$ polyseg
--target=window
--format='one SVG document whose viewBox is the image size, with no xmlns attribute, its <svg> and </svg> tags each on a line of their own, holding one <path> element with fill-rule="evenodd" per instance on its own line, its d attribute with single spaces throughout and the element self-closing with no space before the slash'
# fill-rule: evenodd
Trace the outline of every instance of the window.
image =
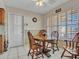
<svg viewBox="0 0 79 59">
<path fill-rule="evenodd" d="M 58 17 L 58 29 L 59 35 L 59 39 L 66 39 L 66 13 L 61 13 L 63 14 L 59 14 Z"/>
<path fill-rule="evenodd" d="M 69 11 L 55 15 L 56 16 L 50 16 L 52 17 L 47 19 L 50 20 L 50 24 L 48 20 L 47 22 L 47 25 L 51 25 L 49 26 L 47 26 L 47 30 L 49 34 L 48 33 L 48 37 L 52 37 L 51 36 L 52 31 L 58 31 L 59 35 L 59 39 L 63 39 L 61 40 L 65 39 L 63 40 L 67 39 L 65 40 L 69 39 L 68 40 L 74 39 L 73 38 L 76 33 L 77 31 L 78 33 L 78 30 L 79 26 L 78 28 L 79 18 L 78 20 L 79 16 L 78 17 L 79 13 L 72 10 L 69 10 Z"/>
<path fill-rule="evenodd" d="M 67 39 L 72 40 L 70 39 L 74 39 L 73 38 L 76 33 L 77 31 L 78 33 L 78 23 L 79 21 L 78 16 L 78 12 L 72 11 L 72 9 L 70 13 L 70 11 L 68 12 L 67 13 Z"/>
</svg>

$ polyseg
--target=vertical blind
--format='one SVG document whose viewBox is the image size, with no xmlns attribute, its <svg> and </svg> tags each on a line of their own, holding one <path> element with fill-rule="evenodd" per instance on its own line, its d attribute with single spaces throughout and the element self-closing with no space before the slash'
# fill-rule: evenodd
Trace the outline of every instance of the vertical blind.
<svg viewBox="0 0 79 59">
<path fill-rule="evenodd" d="M 51 33 L 54 31 L 58 31 L 59 35 L 59 39 L 64 40 L 72 40 L 75 35 L 78 31 L 79 27 L 79 16 L 77 15 L 79 15 L 78 11 L 74 10 L 69 10 L 69 11 L 62 13 L 60 13 L 56 15 L 48 16 L 47 19 L 47 28 L 48 38 L 53 39 L 51 37 Z"/>
</svg>

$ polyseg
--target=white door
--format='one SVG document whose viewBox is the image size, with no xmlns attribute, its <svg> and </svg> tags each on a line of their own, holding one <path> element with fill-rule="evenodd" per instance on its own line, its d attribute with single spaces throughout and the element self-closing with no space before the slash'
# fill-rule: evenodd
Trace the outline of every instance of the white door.
<svg viewBox="0 0 79 59">
<path fill-rule="evenodd" d="M 22 25 L 23 21 L 22 23 L 22 16 L 11 14 L 9 14 L 8 21 L 8 35 L 9 47 L 12 47 L 19 46 L 23 45 L 23 38 Z"/>
</svg>

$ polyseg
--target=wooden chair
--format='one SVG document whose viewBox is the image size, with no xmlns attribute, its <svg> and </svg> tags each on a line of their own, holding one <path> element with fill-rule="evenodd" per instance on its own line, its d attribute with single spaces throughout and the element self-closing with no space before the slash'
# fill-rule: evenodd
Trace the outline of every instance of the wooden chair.
<svg viewBox="0 0 79 59">
<path fill-rule="evenodd" d="M 51 37 L 53 41 L 52 44 L 53 54 L 57 49 L 59 51 L 58 43 L 59 35 L 58 31 L 54 31 L 51 33 Z M 56 50 L 55 48 L 56 46 Z M 56 38 L 53 38 L 54 37 Z"/>
<path fill-rule="evenodd" d="M 57 31 L 53 31 L 51 34 L 51 40 L 49 40 L 49 44 L 51 44 L 51 47 L 48 47 L 53 49 L 53 53 L 58 50 L 59 51 L 58 43 L 58 39 L 59 35 Z"/>
<path fill-rule="evenodd" d="M 46 55 L 48 57 L 52 56 L 48 53 L 51 51 L 51 50 L 47 48 L 46 41 L 47 43 L 47 37 L 46 30 L 40 30 L 37 36 L 37 38 L 35 38 L 35 41 L 39 44 L 43 45 L 43 51 L 42 51 L 44 55 Z"/>
<path fill-rule="evenodd" d="M 29 57 L 29 53 L 32 57 L 32 59 L 36 59 L 39 58 L 38 56 L 40 53 L 43 58 L 42 47 L 44 46 L 37 44 L 39 43 L 35 43 L 35 41 L 30 31 L 28 31 L 29 44 L 30 48 L 28 54 Z M 35 55 L 36 57 L 37 58 L 34 57 Z"/>
<path fill-rule="evenodd" d="M 76 59 L 77 57 L 78 55 L 79 57 L 79 45 L 78 47 L 79 41 L 79 33 L 77 33 L 72 41 L 65 40 L 66 45 L 64 46 L 63 47 L 64 50 L 61 56 L 61 59 L 64 55 L 66 51 L 67 52 L 71 54 L 71 58 L 73 59 L 74 57 Z"/>
</svg>

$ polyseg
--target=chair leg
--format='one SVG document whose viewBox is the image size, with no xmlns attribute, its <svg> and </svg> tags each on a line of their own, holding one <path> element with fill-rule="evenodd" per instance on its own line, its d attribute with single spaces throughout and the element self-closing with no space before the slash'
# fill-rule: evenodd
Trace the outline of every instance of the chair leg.
<svg viewBox="0 0 79 59">
<path fill-rule="evenodd" d="M 28 55 L 29 57 L 30 51 L 29 49 Z"/>
<path fill-rule="evenodd" d="M 75 54 L 75 59 L 77 59 L 77 56 Z"/>
<path fill-rule="evenodd" d="M 61 59 L 63 57 L 66 50 L 64 48 L 63 54 L 62 52 Z"/>
<path fill-rule="evenodd" d="M 73 59 L 74 56 L 73 53 L 71 59 Z"/>
<path fill-rule="evenodd" d="M 41 51 L 42 57 L 43 58 L 44 58 L 43 51 Z"/>
<path fill-rule="evenodd" d="M 32 56 L 32 59 L 34 59 L 34 53 Z"/>
<path fill-rule="evenodd" d="M 32 58 L 33 59 L 34 59 L 34 53 L 35 53 L 33 49 Z"/>
<path fill-rule="evenodd" d="M 43 59 L 44 57 L 43 52 L 43 48 L 41 48 L 41 53 Z"/>
<path fill-rule="evenodd" d="M 59 50 L 58 44 L 57 43 L 56 45 L 58 52 Z"/>
<path fill-rule="evenodd" d="M 52 44 L 53 53 L 53 55 L 55 51 L 54 48 L 54 44 Z"/>
<path fill-rule="evenodd" d="M 43 54 L 42 53 L 42 58 L 44 58 Z"/>
</svg>

